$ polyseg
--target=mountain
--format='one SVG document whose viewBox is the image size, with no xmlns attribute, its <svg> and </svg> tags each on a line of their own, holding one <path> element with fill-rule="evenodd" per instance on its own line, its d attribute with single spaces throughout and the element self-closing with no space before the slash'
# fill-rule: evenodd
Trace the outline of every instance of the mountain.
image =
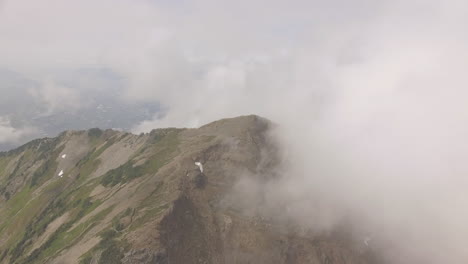
<svg viewBox="0 0 468 264">
<path fill-rule="evenodd" d="M 248 177 L 260 182 L 276 177 L 275 168 L 280 161 L 277 147 L 270 138 L 268 131 L 273 126 L 271 122 L 258 116 L 245 116 L 213 122 L 197 129 L 166 128 L 139 135 L 110 130 L 67 131 L 54 138 L 37 139 L 12 151 L 2 153 L 0 157 L 0 263 L 156 263 L 161 264 L 212 263 L 324 263 L 373 264 L 369 251 L 360 244 L 352 243 L 344 231 L 328 234 L 312 234 L 270 219 L 261 214 L 261 207 L 243 211 L 242 203 L 237 201 L 242 198 L 242 185 L 237 184 L 243 178 Z"/>
</svg>

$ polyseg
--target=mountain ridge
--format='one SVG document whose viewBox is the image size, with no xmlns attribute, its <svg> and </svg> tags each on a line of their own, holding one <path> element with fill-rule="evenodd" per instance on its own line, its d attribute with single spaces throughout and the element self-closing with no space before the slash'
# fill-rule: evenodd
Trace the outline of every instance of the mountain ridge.
<svg viewBox="0 0 468 264">
<path fill-rule="evenodd" d="M 371 263 L 365 251 L 332 236 L 314 237 L 299 234 L 266 219 L 256 210 L 247 214 L 239 200 L 243 195 L 238 183 L 243 177 L 266 181 L 277 176 L 275 171 L 279 160 L 279 151 L 268 133 L 274 125 L 266 119 L 252 115 L 219 120 L 197 128 L 165 128 L 138 135 L 120 131 L 93 129 L 85 131 L 65 131 L 55 138 L 37 139 L 0 156 L 0 263 L 258 263 Z M 194 163 L 199 161 L 203 166 L 203 171 Z"/>
</svg>

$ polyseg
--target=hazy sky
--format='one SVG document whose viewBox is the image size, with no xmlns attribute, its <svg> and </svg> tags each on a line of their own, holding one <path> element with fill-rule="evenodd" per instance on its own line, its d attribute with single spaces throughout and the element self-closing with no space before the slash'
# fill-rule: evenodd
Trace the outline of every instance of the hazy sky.
<svg viewBox="0 0 468 264">
<path fill-rule="evenodd" d="M 468 112 L 466 70 L 468 66 L 468 2 L 460 0 L 439 0 L 373 1 L 369 0 L 293 1 L 240 0 L 236 1 L 202 0 L 197 1 L 141 0 L 4 0 L 0 5 L 0 69 L 10 72 L 9 79 L 0 74 L 1 103 L 12 95 L 18 102 L 0 111 L 0 142 L 16 141 L 40 128 L 30 124 L 13 124 L 11 115 L 33 103 L 38 105 L 41 114 L 50 114 L 70 109 L 79 112 L 90 101 L 86 94 L 105 85 L 105 94 L 115 94 L 117 102 L 129 104 L 154 103 L 161 107 L 157 112 L 134 123 L 132 130 L 138 132 L 168 126 L 197 126 L 220 118 L 252 113 L 265 116 L 283 125 L 281 136 L 296 164 L 290 171 L 294 180 L 289 181 L 301 221 L 311 215 L 307 210 L 312 193 L 333 204 L 328 223 L 345 211 L 352 210 L 398 245 L 391 254 L 407 259 L 393 259 L 393 263 L 424 263 L 465 263 L 468 259 L 465 242 L 468 232 L 467 156 Z M 84 69 L 112 73 L 112 80 L 118 79 L 119 88 L 92 81 L 83 84 L 81 75 L 70 74 L 64 86 L 63 74 Z M 11 72 L 20 77 L 23 97 L 3 83 L 11 81 Z"/>
</svg>

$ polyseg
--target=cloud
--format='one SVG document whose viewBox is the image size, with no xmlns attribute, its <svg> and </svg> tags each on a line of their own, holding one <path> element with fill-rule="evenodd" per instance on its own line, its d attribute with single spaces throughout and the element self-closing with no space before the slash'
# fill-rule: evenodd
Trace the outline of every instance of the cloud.
<svg viewBox="0 0 468 264">
<path fill-rule="evenodd" d="M 463 213 L 468 201 L 465 191 L 468 167 L 464 165 L 468 149 L 463 142 L 467 129 L 466 84 L 463 71 L 466 67 L 466 35 L 461 26 L 465 22 L 459 10 L 468 10 L 461 2 L 444 3 L 435 1 L 426 3 L 381 3 L 386 7 L 378 10 L 378 14 L 354 20 L 353 16 L 330 21 L 323 16 L 318 20 L 326 25 L 314 24 L 299 33 L 298 41 L 291 45 L 285 40 L 283 50 L 275 43 L 263 42 L 264 50 L 258 49 L 263 40 L 248 34 L 264 29 L 254 24 L 249 28 L 241 22 L 239 28 L 231 29 L 236 23 L 215 19 L 214 29 L 208 26 L 205 39 L 201 31 L 200 49 L 201 61 L 186 59 L 184 68 L 196 69 L 195 75 L 183 71 L 179 77 L 185 82 L 179 87 L 166 90 L 160 100 L 168 109 L 166 114 L 141 124 L 137 130 L 168 126 L 196 126 L 222 117 L 253 113 L 264 115 L 282 124 L 281 139 L 291 154 L 291 165 L 287 167 L 286 179 L 263 190 L 270 201 L 287 202 L 291 219 L 306 227 L 330 229 L 345 217 L 351 217 L 368 232 L 377 233 L 376 243 L 387 249 L 384 256 L 392 263 L 462 263 L 468 259 L 464 249 L 465 226 L 468 219 L 468 214 Z M 225 33 L 217 31 L 217 27 L 227 29 Z M 213 56 L 206 55 L 213 47 Z M 252 187 L 254 194 L 260 190 Z"/>
<path fill-rule="evenodd" d="M 81 98 L 79 91 L 75 90 L 75 89 L 58 84 L 50 79 L 43 82 L 42 86 L 35 88 L 31 88 L 29 91 L 30 95 L 42 102 L 41 105 L 45 107 L 44 115 L 48 115 L 52 113 L 68 111 L 76 111 L 83 107 L 85 103 Z"/>
<path fill-rule="evenodd" d="M 17 142 L 23 138 L 31 135 L 37 132 L 35 129 L 30 127 L 20 128 L 16 128 L 12 127 L 11 123 L 8 117 L 2 116 L 0 118 L 0 144 L 8 143 Z"/>
<path fill-rule="evenodd" d="M 281 124 L 278 135 L 291 160 L 281 184 L 270 184 L 278 195 L 270 197 L 271 201 L 280 200 L 288 204 L 291 219 L 306 227 L 321 226 L 326 229 L 350 213 L 360 223 L 379 233 L 380 241 L 389 241 L 387 256 L 392 263 L 464 263 L 468 258 L 465 252 L 468 195 L 466 191 L 468 168 L 465 164 L 468 148 L 465 143 L 468 117 L 465 70 L 468 66 L 466 1 L 369 1 L 365 0 L 351 1 L 220 1 L 206 0 L 159 4 L 153 1 L 98 0 L 68 1 L 49 0 L 38 2 L 15 0 L 4 3 L 0 18 L 1 66 L 20 72 L 36 80 L 43 80 L 61 68 L 102 67 L 116 71 L 125 81 L 124 100 L 160 102 L 164 110 L 135 127 L 135 131 L 147 131 L 153 128 L 169 126 L 197 126 L 219 118 L 253 113 L 265 116 Z M 38 91 L 36 95 L 53 108 L 61 107 L 59 97 L 75 98 L 72 87 L 53 84 Z"/>
</svg>

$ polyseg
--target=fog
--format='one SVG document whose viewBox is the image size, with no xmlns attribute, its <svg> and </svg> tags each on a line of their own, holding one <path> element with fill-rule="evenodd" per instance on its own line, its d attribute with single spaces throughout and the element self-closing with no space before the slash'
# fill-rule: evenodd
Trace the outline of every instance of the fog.
<svg viewBox="0 0 468 264">
<path fill-rule="evenodd" d="M 365 232 L 374 234 L 370 244 L 383 249 L 389 263 L 466 263 L 465 239 L 468 235 L 468 177 L 468 145 L 465 140 L 468 130 L 467 80 L 465 71 L 468 67 L 467 2 L 463 1 L 368 1 L 364 0 L 302 1 L 213 1 L 119 0 L 43 1 L 0 1 L 0 66 L 45 84 L 33 94 L 50 111 L 60 111 L 64 108 L 78 109 L 86 102 L 80 94 L 81 88 L 72 81 L 65 86 L 54 83 L 61 69 L 104 68 L 116 73 L 123 81 L 120 97 L 123 102 L 155 102 L 162 108 L 151 118 L 132 126 L 135 133 L 168 126 L 195 127 L 216 119 L 254 113 L 268 118 L 281 125 L 276 135 L 289 161 L 281 170 L 283 176 L 280 181 L 257 191 L 267 191 L 269 201 L 282 201 L 288 208 L 288 217 L 307 228 L 331 229 L 345 217 L 351 217 Z M 5 116 L 0 121 L 0 142 L 18 139 Z M 8 97 L 11 91 L 2 89 L 2 97 Z M 25 133 L 35 128 L 24 126 Z"/>
</svg>

